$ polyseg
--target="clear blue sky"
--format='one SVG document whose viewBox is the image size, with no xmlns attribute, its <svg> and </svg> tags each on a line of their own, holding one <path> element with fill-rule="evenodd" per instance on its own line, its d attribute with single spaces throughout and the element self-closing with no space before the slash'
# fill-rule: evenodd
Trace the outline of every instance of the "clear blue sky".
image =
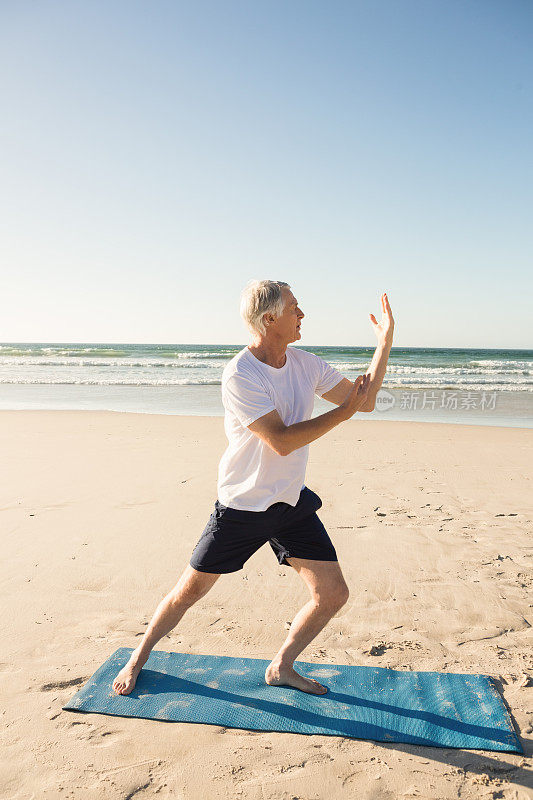
<svg viewBox="0 0 533 800">
<path fill-rule="evenodd" d="M 243 343 L 249 339 L 238 313 L 239 291 L 251 277 L 288 280 L 305 314 L 301 344 L 371 345 L 375 342 L 368 312 L 380 318 L 379 295 L 386 290 L 396 318 L 396 346 L 533 347 L 532 301 L 533 179 L 533 3 L 528 0 L 407 0 L 182 2 L 5 0 L 0 7 L 1 134 L 0 255 L 2 266 L 0 341 Z"/>
</svg>

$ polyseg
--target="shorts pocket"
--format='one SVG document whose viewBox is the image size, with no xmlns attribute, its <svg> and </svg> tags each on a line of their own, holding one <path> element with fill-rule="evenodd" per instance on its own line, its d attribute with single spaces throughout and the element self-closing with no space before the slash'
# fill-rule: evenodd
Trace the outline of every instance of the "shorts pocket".
<svg viewBox="0 0 533 800">
<path fill-rule="evenodd" d="M 216 519 L 225 522 L 243 522 L 248 519 L 257 512 L 252 512 L 235 509 L 222 504 L 217 500 L 215 504 L 215 515 Z"/>
<path fill-rule="evenodd" d="M 217 518 L 221 517 L 224 513 L 224 512 L 228 510 L 228 507 L 220 503 L 217 498 L 215 502 L 215 510 L 214 514 L 216 518 Z"/>
<path fill-rule="evenodd" d="M 314 508 L 313 510 L 316 511 L 322 507 L 322 501 L 318 494 L 314 492 L 307 487 L 309 494 L 309 498 L 311 503 L 313 504 Z"/>
</svg>

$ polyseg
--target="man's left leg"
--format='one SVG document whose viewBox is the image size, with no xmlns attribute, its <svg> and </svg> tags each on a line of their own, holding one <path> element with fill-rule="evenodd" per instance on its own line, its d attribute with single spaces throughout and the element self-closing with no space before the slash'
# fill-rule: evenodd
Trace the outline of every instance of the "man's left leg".
<svg viewBox="0 0 533 800">
<path fill-rule="evenodd" d="M 287 637 L 283 645 L 267 668 L 265 674 L 265 680 L 270 685 L 289 685 L 309 693 L 322 694 L 327 693 L 327 687 L 312 679 L 306 678 L 295 671 L 293 665 L 296 658 L 324 627 L 335 614 L 346 602 L 349 596 L 349 590 L 339 565 L 338 561 L 325 561 L 288 557 L 287 561 L 298 573 L 308 586 L 312 598 L 302 607 L 293 620 Z"/>
</svg>

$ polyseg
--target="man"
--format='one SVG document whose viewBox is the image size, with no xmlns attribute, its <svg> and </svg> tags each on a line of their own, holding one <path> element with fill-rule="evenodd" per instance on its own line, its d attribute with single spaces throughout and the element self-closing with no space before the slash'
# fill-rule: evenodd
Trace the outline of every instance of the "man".
<svg viewBox="0 0 533 800">
<path fill-rule="evenodd" d="M 323 502 L 304 483 L 309 444 L 358 412 L 372 412 L 385 373 L 392 342 L 394 322 L 386 294 L 381 295 L 383 318 L 379 324 L 371 313 L 369 317 L 379 342 L 367 373 L 353 383 L 319 357 L 305 350 L 287 346 L 301 338 L 300 327 L 304 315 L 289 285 L 283 281 L 251 281 L 241 294 L 241 315 L 253 334 L 252 344 L 242 349 L 225 367 L 222 379 L 222 396 L 225 409 L 225 429 L 229 444 L 219 463 L 218 494 L 214 510 L 177 585 L 161 601 L 141 641 L 115 679 L 112 687 L 117 694 L 129 694 L 154 645 L 177 624 L 187 610 L 205 595 L 221 575 L 236 571 L 268 540 L 280 563 L 293 567 L 309 588 L 311 598 L 293 619 L 285 642 L 265 671 L 265 681 L 270 685 L 289 685 L 311 694 L 327 693 L 327 687 L 294 671 L 293 662 L 346 602 L 349 594 L 333 544 L 316 512 Z M 310 420 L 315 393 L 338 406 Z"/>
</svg>

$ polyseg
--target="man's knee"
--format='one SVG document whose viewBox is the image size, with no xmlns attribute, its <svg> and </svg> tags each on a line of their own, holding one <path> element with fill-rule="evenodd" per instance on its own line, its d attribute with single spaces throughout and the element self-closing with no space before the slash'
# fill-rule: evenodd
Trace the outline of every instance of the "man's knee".
<svg viewBox="0 0 533 800">
<path fill-rule="evenodd" d="M 349 598 L 349 589 L 346 583 L 341 582 L 325 588 L 316 594 L 315 599 L 319 607 L 330 610 L 334 613 L 345 605 Z"/>
</svg>

